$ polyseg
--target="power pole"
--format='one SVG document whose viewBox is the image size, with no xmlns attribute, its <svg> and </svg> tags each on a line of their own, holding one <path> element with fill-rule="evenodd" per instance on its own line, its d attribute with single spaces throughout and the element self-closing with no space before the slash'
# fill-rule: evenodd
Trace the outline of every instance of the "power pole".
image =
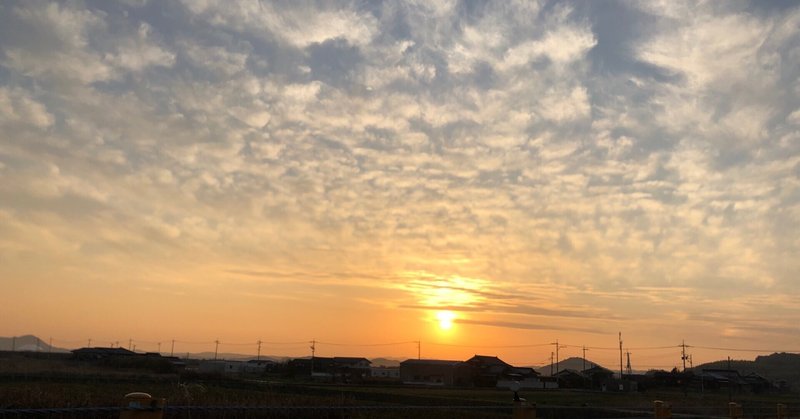
<svg viewBox="0 0 800 419">
<path fill-rule="evenodd" d="M 732 400 L 732 384 L 729 379 L 728 386 L 728 394 L 729 404 Z M 731 368 L 731 360 L 729 355 L 727 358 L 728 371 L 729 370 L 730 372 Z"/>
<path fill-rule="evenodd" d="M 218 352 L 219 340 L 215 340 L 215 349 L 214 360 L 217 360 L 218 356 Z"/>
<path fill-rule="evenodd" d="M 11 351 L 14 352 L 15 352 L 16 342 L 16 336 L 13 336 L 12 339 L 12 346 Z"/>
<path fill-rule="evenodd" d="M 312 340 L 311 343 L 310 350 L 311 348 L 311 373 L 313 377 L 314 369 L 314 363 L 316 344 L 316 340 Z"/>
<path fill-rule="evenodd" d="M 550 360 L 550 364 L 551 378 L 554 374 L 553 370 L 554 368 L 554 352 L 551 351 Z"/>
<path fill-rule="evenodd" d="M 559 360 L 560 362 L 559 351 L 560 346 L 558 340 L 558 339 L 553 343 L 550 344 L 555 345 L 555 372 L 558 373 L 559 371 Z"/>
<path fill-rule="evenodd" d="M 682 350 L 681 357 L 683 365 L 683 370 L 685 373 L 686 367 L 686 359 L 687 361 L 686 348 L 685 341 L 682 341 L 682 346 L 681 344 Z"/>
<path fill-rule="evenodd" d="M 161 342 L 158 342 L 158 352 L 160 356 L 161 353 Z"/>
<path fill-rule="evenodd" d="M 170 355 L 171 357 L 174 356 L 174 347 L 175 341 L 176 340 L 172 339 L 171 346 L 171 350 Z"/>
<path fill-rule="evenodd" d="M 257 343 L 258 345 L 257 356 L 257 360 L 260 361 L 260 357 L 262 341 L 260 339 Z"/>
<path fill-rule="evenodd" d="M 129 338 L 129 343 L 128 350 L 131 350 L 132 348 L 132 338 Z"/>
<path fill-rule="evenodd" d="M 52 352 L 52 337 L 49 338 L 48 350 L 48 354 L 51 354 Z"/>
<path fill-rule="evenodd" d="M 419 341 L 416 341 L 417 345 L 418 353 L 418 360 L 421 359 L 421 341 L 417 340 Z"/>
<path fill-rule="evenodd" d="M 583 371 L 587 370 L 586 369 L 586 353 L 587 349 L 584 345 L 582 348 L 583 356 Z"/>
<path fill-rule="evenodd" d="M 560 372 L 559 371 L 559 345 L 558 338 L 555 343 L 556 347 L 556 373 Z"/>
<path fill-rule="evenodd" d="M 89 347 L 91 347 L 92 339 L 90 338 L 88 339 L 88 343 L 87 347 L 91 348 Z"/>
<path fill-rule="evenodd" d="M 632 370 L 630 358 L 630 354 L 629 349 L 627 352 L 626 350 L 627 360 L 626 370 L 630 377 L 631 374 L 632 376 Z"/>
<path fill-rule="evenodd" d="M 619 332 L 619 340 L 620 368 L 620 378 L 622 381 L 623 377 L 623 342 L 621 336 L 621 332 Z"/>
</svg>

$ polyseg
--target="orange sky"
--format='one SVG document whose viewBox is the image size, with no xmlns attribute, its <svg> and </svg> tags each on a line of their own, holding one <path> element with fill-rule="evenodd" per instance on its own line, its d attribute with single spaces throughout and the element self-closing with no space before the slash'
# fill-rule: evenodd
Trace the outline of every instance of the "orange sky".
<svg viewBox="0 0 800 419">
<path fill-rule="evenodd" d="M 587 356 L 612 368 L 618 362 L 617 333 L 621 331 L 635 368 L 672 367 L 680 362 L 679 344 L 750 351 L 692 348 L 694 363 L 782 350 L 800 351 L 800 281 L 800 91 L 798 87 L 800 7 L 760 2 L 687 6 L 681 3 L 572 2 L 468 5 L 460 2 L 392 2 L 325 5 L 261 2 L 84 2 L 13 1 L 0 4 L 0 336 L 34 334 L 64 347 L 134 340 L 138 349 L 151 350 L 177 339 L 176 351 L 209 351 L 219 339 L 222 352 L 256 352 L 255 341 L 303 343 L 263 346 L 264 354 L 308 356 L 308 341 L 319 340 L 318 355 L 416 357 L 416 345 L 387 343 L 421 341 L 423 357 L 464 359 L 476 353 L 496 355 L 516 364 L 544 364 L 556 339 L 565 344 L 560 357 L 578 356 L 582 345 L 592 347 Z M 452 312 L 451 327 L 441 328 L 440 312 Z"/>
</svg>

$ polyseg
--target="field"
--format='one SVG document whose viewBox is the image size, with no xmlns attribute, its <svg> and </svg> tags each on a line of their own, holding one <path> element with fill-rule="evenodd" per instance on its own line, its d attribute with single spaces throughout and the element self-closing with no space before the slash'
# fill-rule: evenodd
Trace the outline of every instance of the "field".
<svg viewBox="0 0 800 419">
<path fill-rule="evenodd" d="M 131 392 L 142 391 L 167 400 L 167 417 L 277 418 L 282 417 L 347 418 L 396 418 L 413 416 L 417 419 L 462 417 L 469 418 L 511 418 L 514 395 L 510 391 L 493 389 L 434 388 L 393 385 L 363 385 L 321 384 L 268 376 L 230 378 L 197 376 L 192 374 L 156 373 L 146 371 L 110 369 L 65 358 L 40 359 L 18 356 L 0 358 L 0 409 L 85 408 L 122 406 L 122 396 Z M 525 391 L 520 395 L 536 405 L 538 418 L 598 418 L 651 416 L 653 400 L 665 400 L 673 405 L 673 412 L 691 414 L 695 417 L 725 416 L 727 412 L 728 393 L 701 394 L 674 392 L 617 393 L 561 390 Z M 774 417 L 776 403 L 786 403 L 796 413 L 799 407 L 796 394 L 734 394 L 731 399 L 744 405 L 746 417 Z M 50 412 L 49 417 L 118 417 L 118 412 L 84 410 L 77 414 L 66 411 Z M 22 417 L 19 411 L 0 410 L 0 414 L 9 417 Z"/>
</svg>

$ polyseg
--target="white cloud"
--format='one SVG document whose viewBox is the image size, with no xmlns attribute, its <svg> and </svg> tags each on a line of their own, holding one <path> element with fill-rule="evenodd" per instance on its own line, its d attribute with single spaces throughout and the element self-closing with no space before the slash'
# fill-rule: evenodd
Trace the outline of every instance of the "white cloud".
<svg viewBox="0 0 800 419">
<path fill-rule="evenodd" d="M 0 122 L 20 122 L 32 125 L 39 128 L 46 128 L 50 126 L 54 123 L 54 117 L 43 104 L 33 99 L 21 89 L 11 89 L 0 87 Z"/>
</svg>

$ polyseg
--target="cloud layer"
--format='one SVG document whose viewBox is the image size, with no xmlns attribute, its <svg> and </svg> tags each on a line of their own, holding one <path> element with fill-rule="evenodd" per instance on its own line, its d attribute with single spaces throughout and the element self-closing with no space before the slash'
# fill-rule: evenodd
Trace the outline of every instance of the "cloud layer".
<svg viewBox="0 0 800 419">
<path fill-rule="evenodd" d="M 133 287 L 132 281 L 152 293 L 223 294 L 234 300 L 254 295 L 379 306 L 386 317 L 445 307 L 461 312 L 460 324 L 479 333 L 491 326 L 515 332 L 534 329 L 549 337 L 554 331 L 633 330 L 648 338 L 691 336 L 727 339 L 745 329 L 782 345 L 798 344 L 785 331 L 797 331 L 800 312 L 789 297 L 799 291 L 800 243 L 800 10 L 755 3 L 500 2 L 495 4 L 449 1 L 322 4 L 244 0 L 237 2 L 5 2 L 0 7 L 0 270 L 5 296 L 13 295 L 25 319 L 25 304 L 55 284 Z M 92 299 L 70 294 L 76 305 L 93 306 Z"/>
</svg>

